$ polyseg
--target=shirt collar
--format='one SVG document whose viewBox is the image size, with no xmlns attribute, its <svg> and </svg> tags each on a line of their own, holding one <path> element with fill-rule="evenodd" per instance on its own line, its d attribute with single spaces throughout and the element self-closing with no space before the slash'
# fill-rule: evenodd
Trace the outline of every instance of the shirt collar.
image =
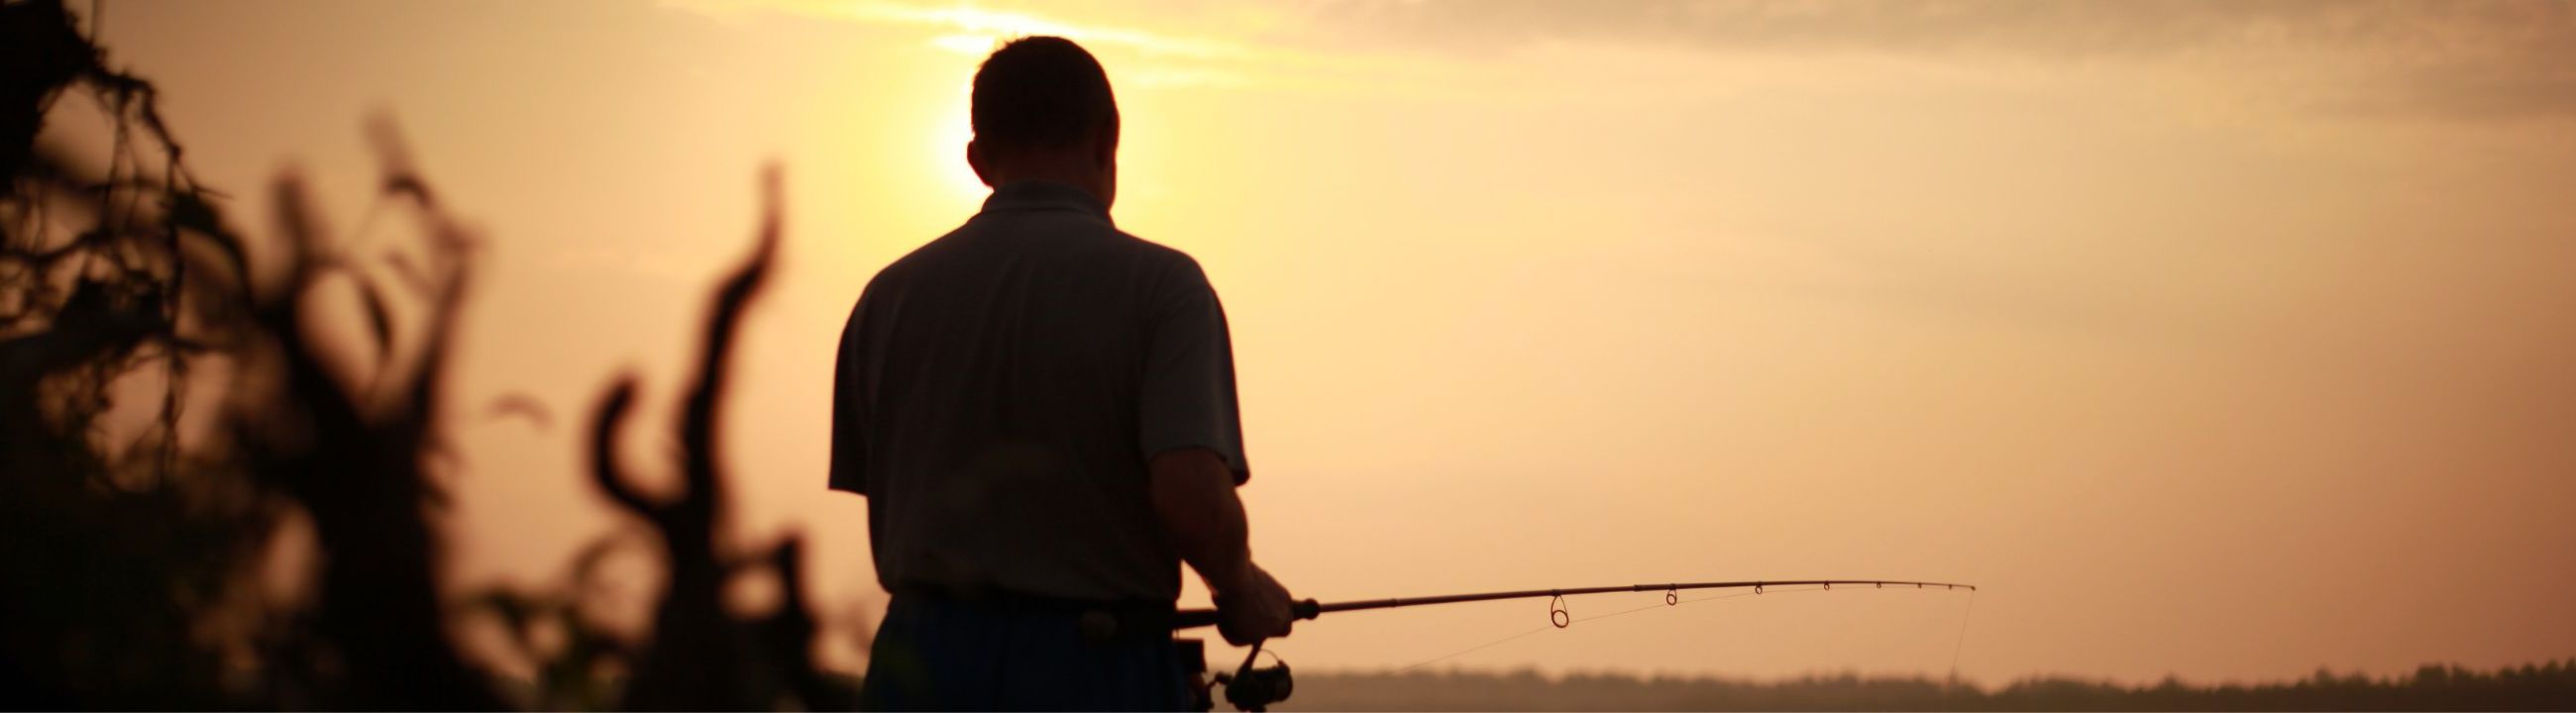
<svg viewBox="0 0 2576 713">
<path fill-rule="evenodd" d="M 1020 180 L 995 188 L 983 205 L 983 212 L 1014 210 L 1073 210 L 1089 214 L 1104 221 L 1110 220 L 1107 206 L 1087 191 L 1068 184 L 1039 180 Z"/>
</svg>

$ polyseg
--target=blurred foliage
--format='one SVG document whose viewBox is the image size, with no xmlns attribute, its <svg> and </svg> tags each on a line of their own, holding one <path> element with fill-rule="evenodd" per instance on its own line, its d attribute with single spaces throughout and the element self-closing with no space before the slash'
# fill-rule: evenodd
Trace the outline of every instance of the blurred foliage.
<svg viewBox="0 0 2576 713">
<path fill-rule="evenodd" d="M 275 484 L 254 475 L 239 448 L 183 448 L 177 433 L 191 372 L 239 348 L 250 321 L 240 245 L 210 206 L 214 198 L 179 165 L 180 150 L 158 118 L 150 84 L 108 69 L 59 3 L 23 2 L 0 6 L 0 165 L 11 181 L 0 198 L 0 407 L 0 623 L 0 689 L 26 703 L 158 707 L 228 702 L 247 687 L 234 662 L 264 645 L 252 567 L 278 523 L 282 505 Z M 35 142 L 48 109 L 69 93 L 93 101 L 113 118 L 114 152 L 98 167 Z M 159 402 L 127 408 L 152 416 L 138 435 L 104 427 L 113 388 L 121 379 L 154 379 L 164 384 Z"/>
<path fill-rule="evenodd" d="M 1279 710 L 1769 710 L 1820 711 L 2009 710 L 2209 711 L 2216 710 L 2565 710 L 2576 707 L 2576 660 L 2482 671 L 2428 664 L 2409 676 L 2382 678 L 2320 671 L 2308 678 L 2282 684 L 2195 686 L 2171 678 L 2150 687 L 2061 678 L 2028 679 L 1991 690 L 1972 685 L 1908 677 L 1814 676 L 1774 682 L 1754 682 L 1712 678 L 1639 677 L 1617 674 L 1575 674 L 1552 678 L 1530 671 L 1510 673 L 1313 673 L 1302 675 L 1296 695 L 1278 706 Z"/>
<path fill-rule="evenodd" d="M 227 198 L 196 183 L 146 81 L 113 69 L 60 0 L 0 3 L 0 165 L 10 177 L 0 209 L 0 539 L 0 700 L 21 708 L 541 708 L 759 709 L 847 707 L 854 686 L 816 670 L 797 539 L 741 553 L 722 545 L 721 458 L 714 445 L 730 345 L 773 260 L 779 233 L 776 177 L 762 184 L 769 201 L 754 256 L 720 288 L 705 334 L 702 364 L 679 422 L 686 492 L 664 502 L 635 493 L 611 456 L 637 385 L 621 378 L 602 399 L 594 442 L 598 486 L 652 529 L 667 576 L 650 631 L 622 637 L 599 625 L 584 596 L 613 537 L 589 548 L 555 588 L 489 590 L 452 603 L 440 595 L 439 485 L 452 465 L 440 432 L 446 359 L 469 288 L 477 238 L 441 204 L 388 121 L 369 126 L 382 177 L 363 232 L 380 209 L 407 213 L 417 239 L 362 256 L 354 248 L 383 242 L 331 233 L 299 176 L 282 174 L 267 194 L 276 233 L 258 240 L 234 228 Z M 462 654 L 454 639 L 459 614 L 493 617 L 537 675 L 526 683 L 501 680 Z M 79 99 L 99 107 L 113 144 L 103 162 L 39 139 L 62 102 Z M 727 612 L 719 595 L 734 577 L 773 575 L 783 588 L 777 607 L 748 619 Z M 322 329 L 316 316 L 344 294 L 361 321 L 358 330 Z"/>
</svg>

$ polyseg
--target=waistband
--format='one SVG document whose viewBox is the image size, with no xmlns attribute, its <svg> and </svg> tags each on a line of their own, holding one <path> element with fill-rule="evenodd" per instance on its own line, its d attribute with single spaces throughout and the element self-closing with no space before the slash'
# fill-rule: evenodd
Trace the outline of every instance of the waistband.
<svg viewBox="0 0 2576 713">
<path fill-rule="evenodd" d="M 1001 613 L 1074 618 L 1086 640 L 1130 640 L 1169 639 L 1176 619 L 1176 603 L 1169 601 L 1094 601 L 1023 593 L 987 587 L 966 587 L 909 584 L 896 587 L 891 591 L 896 599 L 966 606 Z"/>
</svg>

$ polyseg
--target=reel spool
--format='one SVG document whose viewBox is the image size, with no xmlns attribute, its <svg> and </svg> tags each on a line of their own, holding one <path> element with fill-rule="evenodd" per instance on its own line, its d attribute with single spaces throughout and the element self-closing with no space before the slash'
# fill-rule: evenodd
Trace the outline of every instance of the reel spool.
<svg viewBox="0 0 2576 713">
<path fill-rule="evenodd" d="M 1191 666 L 1190 675 L 1198 711 L 1213 710 L 1216 687 L 1222 687 L 1224 700 L 1239 710 L 1254 713 L 1266 711 L 1267 706 L 1289 699 L 1294 687 L 1293 678 L 1287 664 L 1275 654 L 1270 655 L 1275 665 L 1263 667 L 1255 665 L 1263 650 L 1263 643 L 1256 643 L 1241 665 L 1233 672 L 1218 672 L 1211 678 L 1204 678 L 1204 643 L 1194 639 L 1175 640 L 1186 665 Z"/>
</svg>

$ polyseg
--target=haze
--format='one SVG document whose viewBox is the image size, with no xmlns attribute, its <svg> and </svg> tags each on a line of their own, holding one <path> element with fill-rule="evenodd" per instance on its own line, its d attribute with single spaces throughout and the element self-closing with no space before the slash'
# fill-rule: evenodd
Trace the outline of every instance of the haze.
<svg viewBox="0 0 2576 713">
<path fill-rule="evenodd" d="M 1300 596 L 1341 599 L 1702 579 L 1850 577 L 1974 581 L 1978 596 L 1892 591 L 1746 597 L 1576 624 L 1445 660 L 1436 665 L 1783 675 L 1815 671 L 1947 672 L 1993 683 L 2042 671 L 2135 680 L 2292 678 L 2322 667 L 2396 674 L 2428 661 L 2490 666 L 2574 655 L 2576 437 L 2576 5 L 2534 2 L 1739 4 L 1310 2 L 1228 7 L 1126 3 L 626 2 L 109 3 L 101 26 L 111 62 L 154 79 L 198 173 L 255 219 L 258 193 L 290 161 L 315 178 L 341 228 L 356 226 L 374 187 L 360 125 L 377 110 L 401 124 L 430 179 L 489 235 L 454 392 L 463 469 L 449 523 L 460 587 L 553 577 L 587 539 L 621 526 L 583 481 L 578 434 L 597 393 L 621 367 L 648 375 L 647 409 L 667 404 L 712 279 L 748 248 L 758 167 L 782 164 L 790 194 L 783 277 L 753 312 L 727 428 L 743 542 L 810 532 L 817 601 L 837 604 L 835 662 L 856 669 L 855 636 L 883 601 L 867 562 L 864 501 L 822 489 L 832 349 L 850 303 L 877 268 L 971 215 L 984 193 L 962 162 L 968 77 L 997 39 L 1063 33 L 1102 57 L 1125 112 L 1120 225 L 1198 256 L 1229 307 L 1241 374 L 1256 555 Z M 1546 624 L 1541 602 L 1327 616 L 1275 647 L 1301 669 L 1403 667 Z M 1660 601 L 1643 593 L 1573 599 L 1578 618 Z M 553 425 L 491 415 L 509 393 L 544 403 Z"/>
</svg>

